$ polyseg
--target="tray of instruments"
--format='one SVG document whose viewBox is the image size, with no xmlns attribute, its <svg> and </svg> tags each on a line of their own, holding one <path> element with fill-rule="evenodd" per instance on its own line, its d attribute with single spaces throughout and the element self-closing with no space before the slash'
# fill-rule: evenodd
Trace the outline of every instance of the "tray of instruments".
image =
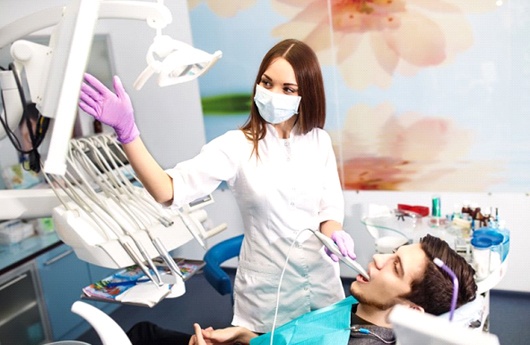
<svg viewBox="0 0 530 345">
<path fill-rule="evenodd" d="M 101 280 L 87 286 L 83 288 L 81 298 L 91 300 L 113 303 L 118 303 L 149 307 L 153 307 L 165 298 L 172 298 L 181 296 L 185 291 L 185 282 L 201 270 L 204 266 L 205 262 L 201 260 L 192 260 L 180 258 L 173 258 L 180 269 L 182 277 L 173 277 L 169 269 L 162 261 L 154 260 L 158 270 L 158 276 L 151 272 L 150 273 L 154 276 L 160 277 L 161 283 L 158 284 L 148 278 L 144 271 L 137 265 L 127 267 L 117 271 Z"/>
</svg>

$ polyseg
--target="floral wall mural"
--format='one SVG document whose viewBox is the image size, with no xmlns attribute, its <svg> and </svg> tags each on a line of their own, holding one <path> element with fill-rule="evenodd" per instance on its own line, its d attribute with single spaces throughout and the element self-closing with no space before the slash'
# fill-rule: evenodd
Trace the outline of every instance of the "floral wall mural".
<svg viewBox="0 0 530 345">
<path fill-rule="evenodd" d="M 422 68 L 439 65 L 452 60 L 456 54 L 470 47 L 473 41 L 471 28 L 465 14 L 470 12 L 492 10 L 496 9 L 495 1 L 487 0 L 468 1 L 456 0 L 352 0 L 348 1 L 334 0 L 273 0 L 274 8 L 291 20 L 273 29 L 272 35 L 284 38 L 292 37 L 300 39 L 312 46 L 319 54 L 324 64 L 337 64 L 346 83 L 352 88 L 363 89 L 372 85 L 387 87 L 391 84 L 393 76 L 398 72 L 407 75 L 412 75 Z M 330 54 L 325 53 L 331 50 Z"/>
<path fill-rule="evenodd" d="M 285 38 L 298 38 L 313 47 L 320 59 L 325 79 L 327 102 L 326 129 L 332 136 L 344 189 L 355 190 L 488 192 L 528 192 L 530 185 L 530 103 L 530 5 L 526 0 L 251 0 L 242 1 L 188 0 L 195 46 L 210 51 L 223 50 L 223 58 L 200 82 L 207 140 L 242 125 L 247 117 L 253 81 L 263 54 L 275 43 Z"/>
</svg>

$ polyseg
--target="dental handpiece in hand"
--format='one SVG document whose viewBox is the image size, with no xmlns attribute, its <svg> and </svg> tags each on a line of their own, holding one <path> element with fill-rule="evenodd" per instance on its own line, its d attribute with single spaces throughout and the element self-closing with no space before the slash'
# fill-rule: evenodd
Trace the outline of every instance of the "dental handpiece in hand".
<svg viewBox="0 0 530 345">
<path fill-rule="evenodd" d="M 344 256 L 340 251 L 336 243 L 330 238 L 317 230 L 313 232 L 321 242 L 346 265 L 360 274 L 369 281 L 370 279 L 368 274 L 361 265 L 347 256 Z"/>
</svg>

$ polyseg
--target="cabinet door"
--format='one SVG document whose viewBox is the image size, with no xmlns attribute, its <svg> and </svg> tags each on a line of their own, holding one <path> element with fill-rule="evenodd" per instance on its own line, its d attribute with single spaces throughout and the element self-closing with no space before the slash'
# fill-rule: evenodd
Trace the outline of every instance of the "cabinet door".
<svg viewBox="0 0 530 345">
<path fill-rule="evenodd" d="M 34 263 L 30 262 L 13 270 L 8 272 L 0 277 L 0 344 L 23 344 L 34 345 L 41 344 L 49 339 L 49 329 L 44 313 L 36 280 Z"/>
<path fill-rule="evenodd" d="M 87 264 L 83 261 L 79 260 L 71 248 L 66 245 L 62 245 L 36 258 L 37 259 L 38 267 L 41 284 L 54 340 L 61 340 L 65 337 L 76 337 L 81 334 L 71 334 L 71 330 L 85 322 L 83 318 L 71 312 L 71 307 L 74 302 L 80 299 L 82 288 L 90 284 L 90 277 Z M 80 333 L 89 327 L 85 327 Z"/>
<path fill-rule="evenodd" d="M 113 268 L 109 268 L 98 266 L 92 264 L 88 264 L 90 276 L 91 283 L 99 281 L 115 273 L 116 273 L 117 269 Z"/>
</svg>

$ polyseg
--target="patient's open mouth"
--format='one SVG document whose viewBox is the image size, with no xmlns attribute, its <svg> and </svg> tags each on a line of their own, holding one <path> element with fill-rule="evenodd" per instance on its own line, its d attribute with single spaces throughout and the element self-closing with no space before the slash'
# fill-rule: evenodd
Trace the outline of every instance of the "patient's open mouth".
<svg viewBox="0 0 530 345">
<path fill-rule="evenodd" d="M 356 281 L 365 282 L 365 283 L 370 281 L 368 280 L 363 276 L 360 273 L 358 276 L 357 274 Z"/>
</svg>

